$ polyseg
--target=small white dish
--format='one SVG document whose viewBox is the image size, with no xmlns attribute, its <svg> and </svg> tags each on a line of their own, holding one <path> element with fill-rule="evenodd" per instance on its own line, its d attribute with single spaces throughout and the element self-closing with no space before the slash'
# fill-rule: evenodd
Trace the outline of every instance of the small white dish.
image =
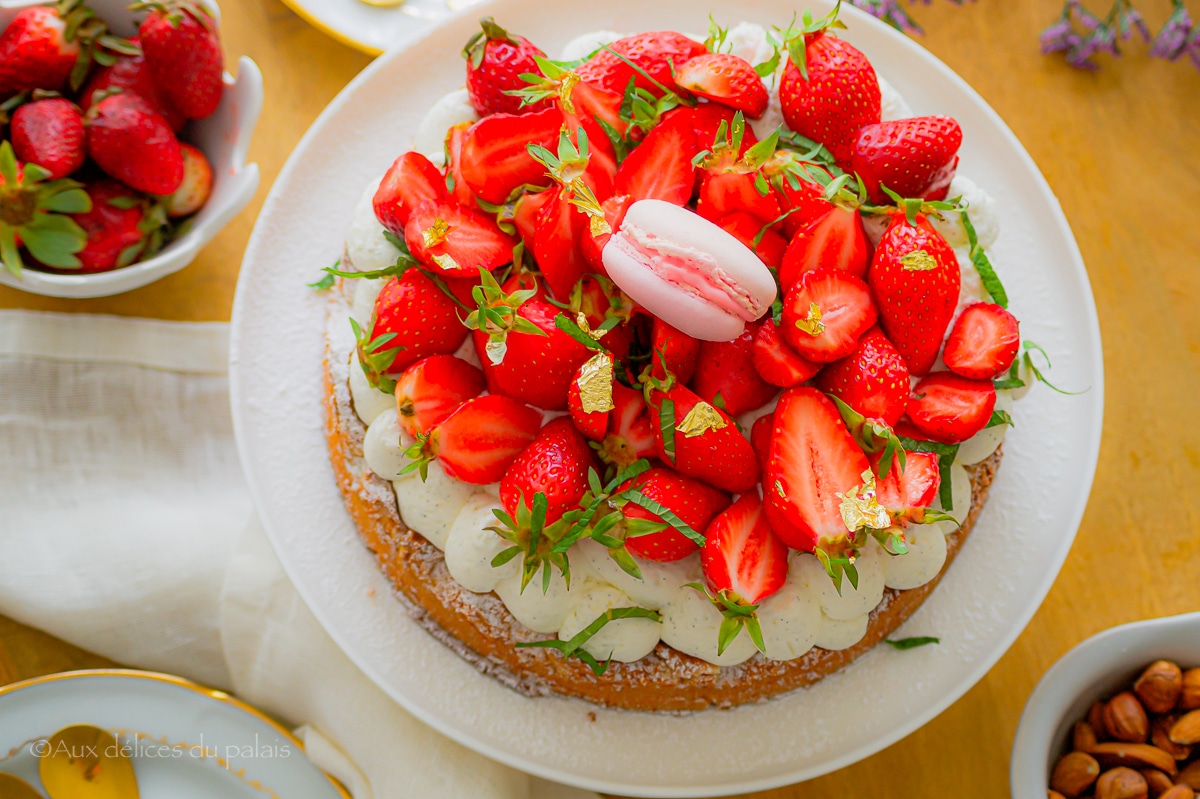
<svg viewBox="0 0 1200 799">
<path fill-rule="evenodd" d="M 214 179 L 212 194 L 204 207 L 193 219 L 191 229 L 152 258 L 121 269 L 91 274 L 54 274 L 26 268 L 19 277 L 0 268 L 0 283 L 35 294 L 67 298 L 90 298 L 114 295 L 142 287 L 186 267 L 223 227 L 249 203 L 259 185 L 258 164 L 246 164 L 248 148 L 262 108 L 263 90 L 261 73 L 253 60 L 244 56 L 239 59 L 237 78 L 225 72 L 225 90 L 217 111 L 206 119 L 189 123 L 182 137 L 201 149 L 212 164 Z M 90 5 L 118 35 L 129 36 L 136 33 L 138 15 L 128 9 L 128 0 L 91 0 Z M 42 0 L 0 0 L 0 31 L 4 28 L 21 8 L 42 4 Z M 219 10 L 214 0 L 205 0 L 219 20 Z"/>
<path fill-rule="evenodd" d="M 1013 799 L 1045 799 L 1052 765 L 1065 750 L 1067 739 L 1075 722 L 1083 719 L 1092 704 L 1127 687 L 1148 664 L 1159 659 L 1171 660 L 1186 668 L 1200 665 L 1200 616 L 1200 612 L 1137 622 L 1109 629 L 1086 640 L 1064 655 L 1043 677 L 1027 702 L 1015 736 L 1010 765 L 1010 782 Z"/>
<path fill-rule="evenodd" d="M 423 34 L 432 24 L 478 4 L 484 0 L 405 0 L 389 6 L 368 3 L 363 0 L 283 0 L 296 14 L 318 29 L 340 42 L 373 56 Z"/>
<path fill-rule="evenodd" d="M 261 799 L 265 796 L 317 799 L 350 799 L 349 793 L 308 759 L 299 740 L 282 726 L 254 708 L 226 694 L 168 675 L 120 669 L 105 669 L 48 675 L 0 688 L 0 771 L 15 775 L 40 790 L 38 759 L 48 754 L 46 738 L 64 727 L 86 723 L 114 733 L 134 766 L 140 794 L 144 799 L 200 799 L 217 796 L 227 799 Z"/>
</svg>

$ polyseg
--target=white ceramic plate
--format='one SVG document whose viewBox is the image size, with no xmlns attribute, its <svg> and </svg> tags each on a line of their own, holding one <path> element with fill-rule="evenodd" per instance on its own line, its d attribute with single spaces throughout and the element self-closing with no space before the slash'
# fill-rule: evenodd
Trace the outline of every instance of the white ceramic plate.
<svg viewBox="0 0 1200 799">
<path fill-rule="evenodd" d="M 408 0 L 390 7 L 374 6 L 360 0 L 284 0 L 285 4 L 312 25 L 338 41 L 372 55 L 377 55 L 424 33 L 434 24 L 458 12 L 479 4 L 484 0 Z"/>
<path fill-rule="evenodd" d="M 353 207 L 362 190 L 408 145 L 426 108 L 464 80 L 459 48 L 475 26 L 474 18 L 458 18 L 376 61 L 333 102 L 300 144 L 272 190 L 248 248 L 236 297 L 232 352 L 233 411 L 241 454 L 264 525 L 292 579 L 329 632 L 361 668 L 403 706 L 444 733 L 492 757 L 551 779 L 612 792 L 650 796 L 715 795 L 755 790 L 805 779 L 848 765 L 893 743 L 936 716 L 981 678 L 1024 628 L 1057 575 L 1083 513 L 1097 458 L 1102 420 L 1103 374 L 1097 315 L 1084 267 L 1060 207 L 1027 153 L 995 113 L 960 78 L 916 44 L 853 9 L 845 9 L 848 35 L 920 113 L 953 113 L 966 131 L 961 168 L 997 199 L 1005 232 L 993 252 L 1025 334 L 1055 356 L 1053 380 L 1085 394 L 1068 398 L 1039 386 L 1018 407 L 1003 466 L 979 525 L 943 583 L 902 632 L 940 636 L 943 643 L 902 653 L 883 646 L 813 688 L 758 706 L 678 717 L 599 710 L 578 700 L 526 698 L 481 675 L 409 620 L 346 515 L 328 463 L 321 421 L 324 298 L 304 286 L 340 254 Z M 709 11 L 719 20 L 786 24 L 795 10 L 790 0 L 761 0 L 752 12 L 735 0 L 696 4 L 687 0 L 622 0 L 552 9 L 539 0 L 512 0 L 479 8 L 551 52 L 586 30 L 706 29 Z"/>
<path fill-rule="evenodd" d="M 0 771 L 18 776 L 41 791 L 37 761 L 46 754 L 46 736 L 73 724 L 89 724 L 116 733 L 136 772 L 140 796 L 146 799 L 206 799 L 210 797 L 261 799 L 265 796 L 322 799 L 349 799 L 349 795 L 306 758 L 301 745 L 286 729 L 256 710 L 220 692 L 208 690 L 180 678 L 144 672 L 115 669 L 62 673 L 0 688 Z"/>
</svg>

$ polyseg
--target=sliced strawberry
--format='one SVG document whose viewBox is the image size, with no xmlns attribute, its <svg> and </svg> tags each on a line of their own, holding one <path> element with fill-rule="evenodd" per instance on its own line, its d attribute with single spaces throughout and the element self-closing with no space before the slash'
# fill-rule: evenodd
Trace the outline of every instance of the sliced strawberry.
<svg viewBox="0 0 1200 799">
<path fill-rule="evenodd" d="M 704 532 L 706 540 L 701 553 L 703 574 L 712 592 L 727 592 L 727 598 L 747 604 L 757 604 L 779 590 L 785 582 L 788 571 L 788 548 L 769 528 L 760 498 L 756 493 L 747 493 L 716 517 Z"/>
<path fill-rule="evenodd" d="M 462 144 L 461 167 L 463 180 L 474 194 L 486 201 L 495 204 L 503 204 L 515 190 L 524 185 L 541 186 L 551 185 L 545 167 L 531 156 L 526 148 L 531 143 L 551 149 L 555 147 L 563 121 L 562 114 L 555 107 L 547 110 L 524 115 L 496 114 L 476 122 L 467 132 Z"/>
<path fill-rule="evenodd" d="M 578 506 L 580 500 L 588 489 L 588 471 L 596 466 L 596 459 L 587 441 L 574 427 L 569 419 L 560 417 L 549 422 L 517 457 L 504 473 L 499 488 L 501 503 L 512 517 L 518 516 L 518 508 L 523 502 L 527 509 L 532 509 L 534 496 L 539 493 L 545 495 L 548 503 L 545 524 L 549 525 L 557 521 L 568 511 Z"/>
<path fill-rule="evenodd" d="M 992 417 L 996 400 L 995 385 L 990 381 L 973 380 L 948 372 L 937 372 L 922 378 L 913 389 L 907 408 L 907 414 L 912 423 L 930 439 L 949 444 L 962 443 L 985 428 Z"/>
<path fill-rule="evenodd" d="M 631 79 L 640 88 L 659 94 L 657 86 L 625 62 L 631 62 L 656 82 L 673 91 L 678 88 L 672 73 L 692 58 L 707 51 L 704 45 L 674 31 L 653 31 L 636 34 L 619 39 L 599 52 L 578 68 L 577 73 L 586 82 L 623 94 Z"/>
<path fill-rule="evenodd" d="M 761 470 L 765 475 L 769 461 L 771 437 L 774 426 L 774 411 L 758 418 L 752 426 L 750 437 L 751 444 L 759 461 Z"/>
<path fill-rule="evenodd" d="M 759 328 L 755 339 L 753 351 L 753 361 L 755 369 L 764 380 L 774 386 L 789 388 L 810 380 L 821 370 L 822 364 L 812 362 L 800 355 L 787 344 L 780 333 L 779 327 L 769 317 Z"/>
<path fill-rule="evenodd" d="M 909 510 L 928 508 L 937 500 L 940 486 L 940 474 L 937 455 L 933 453 L 905 451 L 905 465 L 901 467 L 899 456 L 894 456 L 886 477 L 876 479 L 876 494 L 878 503 L 891 512 L 902 514 Z M 881 470 L 882 453 L 877 453 L 870 458 L 877 476 Z"/>
<path fill-rule="evenodd" d="M 683 206 L 690 200 L 695 182 L 695 170 L 692 159 L 697 149 L 697 143 L 689 120 L 676 116 L 657 125 L 622 163 L 617 171 L 614 183 L 614 194 L 628 196 L 631 202 L 644 199 L 657 199 Z"/>
<path fill-rule="evenodd" d="M 1009 370 L 1017 355 L 1020 346 L 1019 323 L 1010 313 L 998 305 L 989 303 L 976 303 L 966 308 L 955 323 L 945 345 L 942 358 L 949 369 L 959 375 L 978 380 L 990 380 Z"/>
<path fill-rule="evenodd" d="M 778 388 L 764 380 L 754 368 L 753 355 L 758 326 L 750 323 L 738 338 L 728 342 L 701 342 L 694 376 L 690 382 L 691 389 L 702 399 L 724 409 L 733 418 L 761 407 L 773 399 L 778 392 Z"/>
<path fill-rule="evenodd" d="M 802 228 L 793 236 L 783 256 L 780 271 L 780 281 L 785 290 L 793 285 L 803 273 L 822 268 L 837 269 L 859 278 L 865 277 L 871 258 L 871 246 L 867 238 L 859 211 L 833 206 L 827 213 Z"/>
<path fill-rule="evenodd" d="M 536 234 L 538 217 L 545 206 L 551 202 L 558 200 L 560 196 L 557 189 L 546 189 L 548 190 L 523 192 L 515 203 L 513 221 L 518 233 L 528 248 L 532 250 L 534 239 Z"/>
<path fill-rule="evenodd" d="M 696 209 L 698 214 L 712 222 L 739 211 L 749 214 L 765 225 L 773 223 L 781 214 L 778 200 L 769 187 L 764 195 L 756 186 L 756 174 L 752 172 L 722 171 L 707 171 L 703 177 Z"/>
<path fill-rule="evenodd" d="M 702 150 L 713 149 L 720 143 L 717 138 L 723 122 L 727 132 L 731 127 L 736 113 L 734 109 L 722 105 L 710 103 L 704 103 L 691 107 L 684 106 L 671 111 L 664 115 L 662 124 L 673 122 L 684 122 L 692 127 L 697 149 L 688 157 L 693 157 Z M 752 127 L 746 126 L 735 160 L 745 155 L 745 151 L 757 143 L 757 138 Z M 724 141 L 728 141 L 727 133 Z"/>
<path fill-rule="evenodd" d="M 482 370 L 459 358 L 443 354 L 425 358 L 409 366 L 397 380 L 395 390 L 399 423 L 408 434 L 415 438 L 437 426 L 464 402 L 481 394 L 486 386 Z"/>
<path fill-rule="evenodd" d="M 786 342 L 804 358 L 820 363 L 828 363 L 845 357 L 854 351 L 858 341 L 877 321 L 877 312 L 869 289 L 863 281 L 845 272 L 829 269 L 821 269 L 805 273 L 785 294 L 781 332 Z"/>
<path fill-rule="evenodd" d="M 484 485 L 499 481 L 524 449 L 534 440 L 541 426 L 542 416 L 538 411 L 512 399 L 501 395 L 485 395 L 468 400 L 429 433 L 428 438 L 417 445 L 422 460 L 437 459 L 449 476 L 471 484 Z"/>
<path fill-rule="evenodd" d="M 836 540 L 846 535 L 847 529 L 840 512 L 841 495 L 862 484 L 862 474 L 870 468 L 867 458 L 846 428 L 838 411 L 830 399 L 813 387 L 797 387 L 784 392 L 775 411 L 768 466 L 764 478 L 764 497 L 768 518 L 774 531 L 789 547 L 812 552 L 823 539 Z"/>
<path fill-rule="evenodd" d="M 452 201 L 426 201 L 412 212 L 405 227 L 405 240 L 413 256 L 431 269 L 451 277 L 468 277 L 478 275 L 479 269 L 490 270 L 511 262 L 516 241 L 500 229 L 492 218 L 481 212 L 465 208 Z"/>
<path fill-rule="evenodd" d="M 769 267 L 777 269 L 781 264 L 787 244 L 785 239 L 776 230 L 765 225 L 763 221 L 746 212 L 734 212 L 715 221 L 718 226 L 735 236 L 748 248 L 752 250 Z"/>
<path fill-rule="evenodd" d="M 856 349 L 849 356 L 828 365 L 816 379 L 817 388 L 837 397 L 867 418 L 880 420 L 890 428 L 904 415 L 910 391 L 909 371 L 898 351 L 878 328 L 874 328 L 861 338 Z"/>
<path fill-rule="evenodd" d="M 480 20 L 481 30 L 469 39 L 463 51 L 466 62 L 466 87 L 471 105 L 482 116 L 498 113 L 517 114 L 542 110 L 550 104 L 545 102 L 522 108 L 521 98 L 508 93 L 526 88 L 527 84 L 520 76 L 526 73 L 535 73 L 539 71 L 535 56 L 544 57 L 545 53 L 522 36 L 511 34 L 489 17 Z"/>
<path fill-rule="evenodd" d="M 471 125 L 468 121 L 451 127 L 447 133 L 444 148 L 446 156 L 446 167 L 445 184 L 448 191 L 460 205 L 469 208 L 477 207 L 476 198 L 463 177 L 462 170 L 462 147 Z"/>
<path fill-rule="evenodd" d="M 701 345 L 699 341 L 683 333 L 655 316 L 652 323 L 651 342 L 652 374 L 659 379 L 665 379 L 668 373 L 673 375 L 680 384 L 688 384 L 694 375 Z"/>
<path fill-rule="evenodd" d="M 760 119 L 767 110 L 769 99 L 766 87 L 752 65 L 741 57 L 726 53 L 709 53 L 696 56 L 677 68 L 675 76 L 677 84 L 688 92 L 744 112 L 751 119 Z"/>
<path fill-rule="evenodd" d="M 730 499 L 725 493 L 666 468 L 656 467 L 647 471 L 620 487 L 621 492 L 635 487 L 645 496 L 669 509 L 694 531 L 702 534 L 715 516 L 729 506 Z M 627 538 L 626 544 L 629 551 L 644 559 L 662 562 L 676 561 L 698 550 L 698 544 L 674 528 L 645 535 Z M 654 523 L 664 522 L 659 516 L 629 501 L 621 510 L 627 520 L 643 520 Z"/>
<path fill-rule="evenodd" d="M 396 159 L 385 175 L 373 198 L 373 206 L 376 218 L 387 229 L 397 236 L 403 237 L 408 220 L 414 210 L 427 201 L 441 202 L 446 196 L 445 182 L 442 175 L 426 157 L 416 152 L 407 152 Z"/>
<path fill-rule="evenodd" d="M 691 434 L 685 432 L 689 415 L 703 400 L 686 387 L 676 386 L 665 392 L 653 391 L 650 398 L 651 419 L 659 458 L 675 467 L 681 474 L 701 480 L 717 488 L 736 493 L 748 491 L 756 485 L 760 476 L 759 465 L 752 448 L 728 414 L 708 403 L 703 403 L 719 417 L 719 426 L 698 425 Z M 668 401 L 673 413 L 674 425 L 667 425 L 664 431 L 663 408 Z"/>
<path fill-rule="evenodd" d="M 434 281 L 417 269 L 409 269 L 399 276 L 388 280 L 378 296 L 374 309 L 374 320 L 370 333 L 372 339 L 389 334 L 395 334 L 394 338 L 384 344 L 384 349 L 401 347 L 387 372 L 397 375 L 415 362 L 430 355 L 454 353 L 462 344 L 468 332 L 459 319 L 458 306 L 440 290 Z"/>
<path fill-rule="evenodd" d="M 554 196 L 541 208 L 536 221 L 532 249 L 533 254 L 555 298 L 565 302 L 587 268 L 579 245 L 588 222 L 588 217 L 574 208 L 563 189 L 553 189 Z"/>
<path fill-rule="evenodd" d="M 883 185 L 902 197 L 944 200 L 958 163 L 957 153 L 962 143 L 962 129 L 954 118 L 943 116 L 924 116 L 882 122 L 865 126 L 859 130 L 854 140 L 850 160 L 851 169 L 861 177 L 871 202 L 885 204 L 891 201 L 882 189 Z"/>
<path fill-rule="evenodd" d="M 658 451 L 652 427 L 651 415 L 642 393 L 614 381 L 613 388 L 614 410 L 609 413 L 608 434 L 604 437 L 600 451 L 603 460 L 623 468 L 642 458 L 654 457 Z"/>
</svg>

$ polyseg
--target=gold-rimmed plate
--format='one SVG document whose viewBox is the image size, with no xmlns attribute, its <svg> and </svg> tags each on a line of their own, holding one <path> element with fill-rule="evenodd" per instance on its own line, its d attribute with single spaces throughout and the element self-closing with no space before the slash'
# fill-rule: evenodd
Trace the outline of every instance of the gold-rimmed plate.
<svg viewBox="0 0 1200 799">
<path fill-rule="evenodd" d="M 141 671 L 110 669 L 61 673 L 0 687 L 0 772 L 16 775 L 41 791 L 38 760 L 51 754 L 48 738 L 56 731 L 74 724 L 91 724 L 113 733 L 135 768 L 141 799 L 207 799 L 216 795 L 229 799 L 309 797 L 313 799 L 350 799 L 344 789 L 308 759 L 299 740 L 278 722 L 237 699 L 177 677 Z"/>
<path fill-rule="evenodd" d="M 426 32 L 430 26 L 454 14 L 465 11 L 483 0 L 284 0 L 285 4 L 313 26 L 340 42 L 371 55 L 376 55 Z"/>
</svg>

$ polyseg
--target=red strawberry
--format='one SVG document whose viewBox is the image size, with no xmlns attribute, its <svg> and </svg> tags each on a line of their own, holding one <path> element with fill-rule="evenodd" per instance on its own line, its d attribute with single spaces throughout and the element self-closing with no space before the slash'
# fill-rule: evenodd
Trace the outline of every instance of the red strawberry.
<svg viewBox="0 0 1200 799">
<path fill-rule="evenodd" d="M 756 187 L 756 171 L 744 171 L 741 166 L 728 170 L 705 169 L 696 208 L 697 214 L 713 222 L 737 212 L 747 213 L 764 225 L 773 223 L 781 214 L 777 197 L 768 189 L 765 195 Z"/>
<path fill-rule="evenodd" d="M 899 457 L 894 456 L 886 477 L 877 479 L 876 486 L 876 495 L 878 503 L 894 514 L 903 514 L 909 510 L 928 508 L 937 500 L 940 486 L 940 474 L 937 455 L 933 453 L 905 451 L 905 463 L 902 468 Z M 877 475 L 881 470 L 882 453 L 877 453 L 870 459 Z"/>
<path fill-rule="evenodd" d="M 445 140 L 444 149 L 446 156 L 446 169 L 445 184 L 448 190 L 459 204 L 465 207 L 472 208 L 477 207 L 476 197 L 462 176 L 462 147 L 472 123 L 465 122 L 454 126 L 449 129 Z"/>
<path fill-rule="evenodd" d="M 547 101 L 523 108 L 521 98 L 506 93 L 526 88 L 528 84 L 519 77 L 524 73 L 540 73 L 534 56 L 544 57 L 545 53 L 522 36 L 510 34 L 489 16 L 479 20 L 482 30 L 469 39 L 463 51 L 466 62 L 466 86 L 471 104 L 482 117 L 496 113 L 517 114 L 543 110 L 550 106 Z"/>
<path fill-rule="evenodd" d="M 834 395 L 867 418 L 880 420 L 889 427 L 894 425 L 904 414 L 910 391 L 909 371 L 898 351 L 878 328 L 874 328 L 861 338 L 856 349 L 849 356 L 828 365 L 817 378 L 816 384 L 821 390 Z"/>
<path fill-rule="evenodd" d="M 451 277 L 468 277 L 478 275 L 480 268 L 489 271 L 512 261 L 515 240 L 500 230 L 493 218 L 479 211 L 465 208 L 450 200 L 438 201 L 426 201 L 412 212 L 404 229 L 406 242 L 413 256 L 431 269 Z"/>
<path fill-rule="evenodd" d="M 689 120 L 674 115 L 651 130 L 641 144 L 632 151 L 617 170 L 613 189 L 615 194 L 628 196 L 631 201 L 646 199 L 657 199 L 683 206 L 690 200 L 695 180 L 695 168 L 691 162 L 698 146 Z"/>
<path fill-rule="evenodd" d="M 729 506 L 730 498 L 723 492 L 666 468 L 656 467 L 647 471 L 620 487 L 619 492 L 637 488 L 642 494 L 669 509 L 694 531 L 702 534 L 715 516 Z M 676 529 L 670 527 L 662 531 L 626 539 L 627 550 L 647 560 L 666 562 L 678 560 L 696 551 L 699 545 Z M 627 520 L 643 520 L 654 523 L 663 523 L 659 516 L 629 501 L 621 510 Z"/>
<path fill-rule="evenodd" d="M 786 343 L 772 319 L 768 317 L 759 328 L 755 339 L 753 351 L 753 363 L 756 370 L 767 383 L 783 388 L 790 388 L 812 379 L 822 369 L 822 364 L 812 362 L 800 355 Z"/>
<path fill-rule="evenodd" d="M 413 438 L 428 432 L 443 421 L 464 402 L 481 394 L 486 386 L 482 370 L 453 355 L 440 354 L 424 358 L 409 366 L 397 380 L 395 388 L 399 424 Z"/>
<path fill-rule="evenodd" d="M 767 227 L 762 220 L 744 212 L 735 212 L 714 221 L 717 225 L 731 234 L 757 255 L 769 267 L 776 269 L 780 266 L 787 246 L 786 240 L 775 229 Z M 757 245 L 754 239 L 758 239 Z"/>
<path fill-rule="evenodd" d="M 854 139 L 850 162 L 851 169 L 862 178 L 871 202 L 889 204 L 889 197 L 880 187 L 885 186 L 899 196 L 932 200 L 944 200 L 958 163 L 957 153 L 962 143 L 962 129 L 954 118 L 943 116 L 925 116 L 882 122 L 863 127 Z"/>
<path fill-rule="evenodd" d="M 809 223 L 796 232 L 783 255 L 780 270 L 780 281 L 785 290 L 793 285 L 803 273 L 822 268 L 837 269 L 859 278 L 865 277 L 871 258 L 871 246 L 867 238 L 859 210 L 833 206 L 825 214 Z"/>
<path fill-rule="evenodd" d="M 828 171 L 817 165 L 800 160 L 799 155 L 790 150 L 778 150 L 762 165 L 762 171 L 767 177 L 774 190 L 782 211 L 787 213 L 782 222 L 784 235 L 790 239 L 803 227 L 821 217 L 834 206 L 824 196 L 824 186 L 816 181 L 817 174 L 829 179 Z"/>
<path fill-rule="evenodd" d="M 145 65 L 145 56 L 139 50 L 138 54 L 111 53 L 115 59 L 113 65 L 100 67 L 89 80 L 80 94 L 79 105 L 85 113 L 103 94 L 117 90 L 136 94 L 144 99 L 163 116 L 178 134 L 188 120 L 185 116 L 166 102 Z M 140 47 L 139 37 L 129 39 L 130 44 Z"/>
<path fill-rule="evenodd" d="M 199 210 L 207 201 L 211 193 L 213 181 L 212 167 L 205 155 L 195 146 L 185 143 L 181 143 L 184 166 L 184 177 L 179 187 L 166 201 L 166 209 L 169 217 L 176 218 L 187 216 Z"/>
<path fill-rule="evenodd" d="M 587 442 L 576 430 L 569 419 L 561 417 L 549 422 L 517 457 L 504 474 L 499 486 L 501 502 L 510 515 L 515 518 L 522 502 L 526 508 L 532 508 L 534 494 L 541 493 L 546 496 L 548 505 L 545 524 L 549 525 L 557 521 L 568 511 L 577 507 L 588 487 L 588 471 L 596 465 L 595 456 Z"/>
<path fill-rule="evenodd" d="M 877 321 L 877 312 L 869 289 L 863 281 L 843 271 L 826 268 L 804 273 L 785 295 L 781 331 L 784 340 L 804 358 L 820 363 L 828 363 L 845 357 L 854 351 L 858 341 Z"/>
<path fill-rule="evenodd" d="M 521 115 L 497 114 L 482 119 L 469 128 L 462 143 L 461 158 L 462 177 L 468 188 L 481 199 L 494 204 L 503 204 L 515 190 L 524 185 L 547 186 L 551 183 L 546 168 L 529 154 L 526 145 L 535 144 L 551 149 L 556 145 L 563 120 L 562 115 L 555 107 L 543 111 Z"/>
<path fill-rule="evenodd" d="M 928 438 L 947 444 L 962 443 L 985 428 L 991 419 L 996 404 L 996 391 L 992 381 L 973 380 L 948 372 L 937 372 L 922 378 L 913 389 L 907 408 L 908 419 Z"/>
<path fill-rule="evenodd" d="M 733 418 L 761 407 L 774 398 L 779 390 L 759 376 L 753 365 L 753 354 L 758 325 L 750 324 L 738 338 L 728 342 L 701 342 L 695 373 L 690 383 L 692 390 L 702 399 L 724 409 Z"/>
<path fill-rule="evenodd" d="M 651 340 L 652 375 L 660 379 L 665 379 L 668 373 L 673 374 L 679 384 L 688 384 L 694 375 L 701 345 L 699 341 L 683 333 L 655 316 L 652 323 Z"/>
<path fill-rule="evenodd" d="M 547 190 L 523 192 L 514 203 L 513 221 L 518 233 L 528 248 L 532 249 L 537 227 L 538 218 L 543 208 L 549 203 L 558 199 L 559 195 L 555 189 L 545 189 Z"/>
<path fill-rule="evenodd" d="M 945 344 L 943 359 L 947 367 L 954 373 L 977 380 L 990 380 L 1009 370 L 1017 355 L 1020 344 L 1019 323 L 1009 312 L 997 305 L 989 303 L 976 303 L 966 308 L 955 323 Z"/>
<path fill-rule="evenodd" d="M 370 335 L 372 339 L 391 333 L 397 335 L 384 345 L 385 349 L 402 347 L 386 372 L 398 374 L 417 361 L 431 355 L 453 353 L 461 346 L 468 332 L 459 319 L 457 304 L 443 293 L 433 281 L 418 269 L 408 269 L 400 276 L 387 280 L 376 301 Z"/>
<path fill-rule="evenodd" d="M 628 388 L 615 381 L 613 387 L 614 410 L 608 414 L 608 433 L 604 436 L 599 453 L 604 462 L 615 464 L 620 468 L 626 467 L 638 459 L 655 457 L 657 450 L 650 414 L 642 392 Z"/>
<path fill-rule="evenodd" d="M 92 106 L 85 118 L 87 133 L 87 153 L 101 169 L 135 189 L 154 195 L 170 195 L 181 185 L 184 175 L 183 155 L 179 141 L 165 119 L 144 100 L 136 95 L 123 93 L 109 96 Z"/>
<path fill-rule="evenodd" d="M 619 39 L 578 68 L 577 72 L 583 80 L 622 95 L 630 81 L 635 79 L 637 87 L 658 93 L 657 87 L 627 64 L 625 59 L 634 64 L 656 81 L 673 91 L 678 88 L 672 74 L 692 58 L 707 51 L 704 45 L 674 31 L 657 31 L 636 34 Z M 618 57 L 614 52 L 623 56 L 625 61 Z"/>
<path fill-rule="evenodd" d="M 562 187 L 551 190 L 551 198 L 542 208 L 536 220 L 532 248 L 532 252 L 554 297 L 562 301 L 566 300 L 586 270 L 586 266 L 580 246 L 588 225 L 588 217 L 576 209 L 570 202 L 570 196 Z"/>
<path fill-rule="evenodd" d="M 752 65 L 738 56 L 725 53 L 705 53 L 692 58 L 676 69 L 675 80 L 681 88 L 696 95 L 741 111 L 754 120 L 761 118 L 767 110 L 769 99 L 766 87 Z"/>
<path fill-rule="evenodd" d="M 764 500 L 771 527 L 788 546 L 805 551 L 813 551 L 823 539 L 836 540 L 848 534 L 841 515 L 839 493 L 845 494 L 862 483 L 862 474 L 870 468 L 867 458 L 849 433 L 832 401 L 815 388 L 799 387 L 785 391 L 775 412 L 768 464 L 764 478 Z"/>
<path fill-rule="evenodd" d="M 705 103 L 690 107 L 680 107 L 665 114 L 660 124 L 677 123 L 685 123 L 692 128 L 697 148 L 689 157 L 693 157 L 702 150 L 713 149 L 729 141 L 728 133 L 718 139 L 718 134 L 723 122 L 727 132 L 731 129 L 736 113 L 734 109 L 718 104 Z M 753 128 L 746 126 L 736 155 L 739 160 L 757 141 Z"/>
<path fill-rule="evenodd" d="M 612 232 L 593 234 L 589 225 L 584 230 L 584 234 L 580 244 L 580 249 L 585 262 L 593 270 L 601 273 L 605 273 L 602 260 L 602 251 L 611 236 Z M 611 232 L 619 229 L 623 221 L 628 208 L 634 202 L 630 197 L 622 195 L 616 195 L 608 198 L 600 204 Z"/>
<path fill-rule="evenodd" d="M 373 207 L 376 218 L 385 228 L 397 236 L 404 237 L 406 225 L 413 211 L 427 201 L 440 201 L 446 198 L 445 182 L 441 173 L 426 157 L 416 152 L 407 152 L 396 159 L 386 173 L 373 197 Z"/>
<path fill-rule="evenodd" d="M 771 437 L 774 425 L 774 411 L 758 418 L 752 426 L 750 437 L 751 445 L 758 459 L 761 470 L 765 475 L 769 459 Z"/>
<path fill-rule="evenodd" d="M 960 294 L 961 278 L 960 268 L 953 250 L 922 214 L 916 215 L 916 224 L 910 224 L 903 213 L 896 213 L 878 245 L 868 275 L 868 282 L 879 306 L 880 321 L 883 329 L 904 358 L 910 372 L 916 375 L 927 375 L 936 360 L 947 328 L 954 314 Z"/>
<path fill-rule="evenodd" d="M 146 217 L 147 203 L 145 198 L 114 180 L 106 179 L 84 188 L 92 201 L 91 211 L 72 215 L 73 220 L 87 233 L 87 243 L 84 249 L 76 254 L 81 263 L 80 271 L 87 273 L 100 272 L 126 266 L 136 261 L 145 249 L 148 236 L 152 231 Z"/>
<path fill-rule="evenodd" d="M 216 111 L 223 93 L 223 58 L 215 20 L 203 5 L 192 0 L 150 0 L 138 4 L 138 8 L 150 11 L 139 27 L 139 34 L 148 69 L 164 101 L 190 119 L 204 119 Z"/>
<path fill-rule="evenodd" d="M 0 98 L 7 98 L 20 92 L 35 89 L 58 91 L 66 86 L 78 64 L 87 67 L 84 57 L 85 48 L 78 35 L 67 38 L 68 22 L 80 24 L 86 12 L 81 9 L 68 10 L 65 19 L 56 6 L 31 6 L 18 12 L 0 34 Z M 61 8 L 65 11 L 70 7 L 65 4 Z"/>
<path fill-rule="evenodd" d="M 807 77 L 790 57 L 780 82 L 780 97 L 784 118 L 789 128 L 826 146 L 840 163 L 847 163 L 855 136 L 863 126 L 879 123 L 881 116 L 880 91 L 876 74 L 865 56 L 853 46 L 823 30 L 803 35 Z"/>
<path fill-rule="evenodd" d="M 757 604 L 779 590 L 785 582 L 788 571 L 788 547 L 777 538 L 768 525 L 760 498 L 754 492 L 744 495 L 712 521 L 704 532 L 706 541 L 702 549 L 702 569 L 709 588 L 715 593 L 726 592 L 727 598 L 746 604 Z"/>
<path fill-rule="evenodd" d="M 85 157 L 84 146 L 85 133 L 82 114 L 75 104 L 63 98 L 48 98 L 19 106 L 12 116 L 10 134 L 15 154 L 20 161 L 37 164 L 50 172 L 49 179 L 63 178 L 75 172 L 83 163 Z"/>
<path fill-rule="evenodd" d="M 409 450 L 416 463 L 425 463 L 437 458 L 448 475 L 471 484 L 485 485 L 499 481 L 525 448 L 534 440 L 541 426 L 542 416 L 538 411 L 505 396 L 485 395 L 468 400 Z"/>
<path fill-rule="evenodd" d="M 579 367 L 574 376 L 568 390 L 568 413 L 577 430 L 590 440 L 599 442 L 603 440 L 607 432 L 609 424 L 611 411 L 588 411 L 584 409 L 581 389 L 578 384 L 583 374 L 585 364 Z M 608 368 L 613 368 L 611 355 L 593 356 L 608 358 L 609 364 Z"/>
<path fill-rule="evenodd" d="M 747 492 L 756 485 L 760 476 L 759 465 L 750 444 L 727 413 L 703 401 L 692 391 L 682 386 L 676 386 L 666 391 L 652 391 L 649 401 L 653 431 L 660 459 L 676 468 L 681 474 L 701 480 L 715 487 L 735 493 Z M 689 416 L 695 408 L 698 415 L 704 410 L 715 414 L 721 426 L 709 426 L 694 419 L 693 432 L 688 435 Z M 663 410 L 669 401 L 675 423 L 664 431 Z"/>
</svg>

